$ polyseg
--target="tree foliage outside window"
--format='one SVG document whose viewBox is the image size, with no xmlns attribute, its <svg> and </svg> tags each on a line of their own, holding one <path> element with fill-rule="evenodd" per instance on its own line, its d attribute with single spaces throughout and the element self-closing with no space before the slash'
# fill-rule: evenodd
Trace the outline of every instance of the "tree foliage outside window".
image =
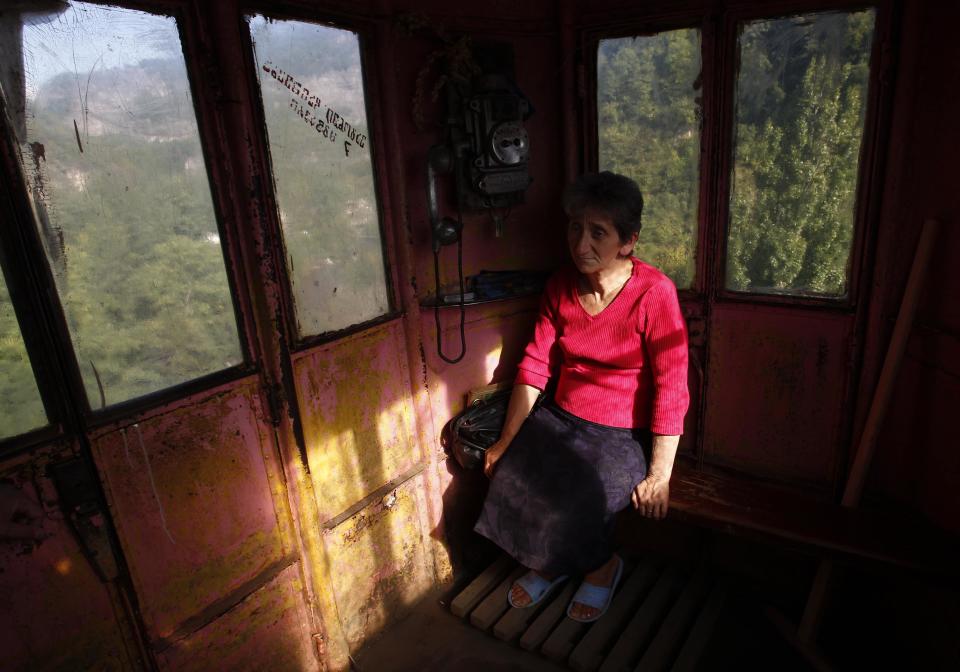
<svg viewBox="0 0 960 672">
<path fill-rule="evenodd" d="M 692 286 L 695 268 L 699 189 L 701 48 L 699 32 L 696 28 L 663 32 L 652 36 L 601 40 L 597 56 L 597 91 L 599 168 L 624 174 L 636 180 L 644 195 L 643 227 L 636 248 L 637 256 L 660 268 L 682 289 Z"/>
<path fill-rule="evenodd" d="M 24 344 L 13 309 L 5 281 L 0 273 L 0 438 L 15 436 L 46 425 L 47 420 Z"/>
<path fill-rule="evenodd" d="M 301 21 L 275 20 L 253 15 L 249 20 L 270 148 L 271 161 L 299 333 L 301 337 L 333 331 L 376 318 L 390 310 L 373 172 L 358 36 L 350 31 Z"/>
<path fill-rule="evenodd" d="M 22 33 L 22 63 L 16 50 L 4 49 L 3 67 L 24 72 L 22 95 L 6 95 L 15 116 L 25 120 L 26 136 L 19 139 L 37 222 L 55 278 L 91 407 L 128 400 L 238 364 L 242 360 L 235 317 L 179 35 L 173 18 L 71 1 L 47 14 L 29 14 Z"/>
<path fill-rule="evenodd" d="M 869 65 L 874 25 L 873 10 L 850 13 L 825 13 L 751 22 L 742 26 L 739 43 L 740 67 L 737 83 L 733 186 L 731 191 L 726 284 L 729 289 L 761 293 L 786 293 L 840 297 L 846 294 L 854 226 L 855 197 L 869 75 Z"/>
</svg>

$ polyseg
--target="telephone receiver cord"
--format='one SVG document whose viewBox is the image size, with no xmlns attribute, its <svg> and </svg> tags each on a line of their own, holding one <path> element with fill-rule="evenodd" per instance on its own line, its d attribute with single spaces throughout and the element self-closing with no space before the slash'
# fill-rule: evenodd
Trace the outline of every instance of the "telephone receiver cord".
<svg viewBox="0 0 960 672">
<path fill-rule="evenodd" d="M 462 211 L 458 207 L 459 234 L 457 238 L 458 257 L 458 274 L 460 294 L 459 306 L 460 310 L 460 323 L 459 328 L 460 332 L 461 350 L 460 354 L 454 358 L 450 358 L 443 354 L 440 318 L 440 304 L 441 300 L 440 291 L 439 257 L 440 245 L 434 245 L 435 296 L 435 304 L 434 308 L 436 332 L 437 354 L 442 360 L 450 364 L 455 364 L 462 360 L 466 352 L 465 329 L 465 315 L 464 298 L 465 292 L 462 259 L 463 254 L 462 225 Z"/>
</svg>

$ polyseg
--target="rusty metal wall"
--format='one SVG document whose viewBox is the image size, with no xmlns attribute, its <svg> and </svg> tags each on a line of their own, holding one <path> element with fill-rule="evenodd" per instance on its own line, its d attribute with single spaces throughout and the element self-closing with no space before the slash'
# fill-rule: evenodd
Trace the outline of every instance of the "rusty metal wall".
<svg viewBox="0 0 960 672">
<path fill-rule="evenodd" d="M 114 587 L 102 580 L 88 559 L 60 509 L 58 495 L 53 482 L 44 472 L 50 462 L 75 453 L 75 445 L 50 445 L 38 449 L 28 458 L 5 460 L 0 474 L 4 487 L 0 492 L 0 511 L 12 513 L 16 500 L 22 498 L 41 509 L 36 516 L 20 516 L 22 532 L 30 538 L 14 539 L 6 527 L 0 541 L 0 592 L 3 596 L 0 611 L 0 647 L 4 670 L 68 670 L 91 669 L 118 670 L 135 669 L 140 663 L 132 624 L 125 618 L 122 599 Z"/>
<path fill-rule="evenodd" d="M 782 480 L 805 481 L 819 487 L 832 482 L 839 447 L 841 411 L 847 373 L 847 339 L 851 320 L 846 316 L 802 310 L 736 305 L 716 305 L 711 316 L 710 347 L 703 450 L 705 460 L 754 474 Z"/>
<path fill-rule="evenodd" d="M 295 561 L 289 517 L 276 500 L 283 492 L 254 378 L 213 394 L 189 400 L 175 408 L 120 426 L 103 429 L 93 437 L 95 455 L 151 640 L 159 650 L 204 623 L 206 610 L 216 610 L 235 593 L 249 592 L 249 587 Z"/>
<path fill-rule="evenodd" d="M 960 168 L 955 149 L 960 143 L 960 132 L 955 121 L 960 112 L 960 101 L 956 94 L 960 81 L 960 60 L 955 33 L 960 17 L 958 4 L 929 2 L 907 3 L 903 11 L 897 98 L 891 121 L 891 149 L 884 191 L 883 213 L 878 235 L 876 271 L 872 280 L 870 315 L 863 343 L 864 371 L 859 385 L 860 393 L 855 436 L 860 435 L 903 292 L 924 218 L 937 217 L 942 224 L 893 398 L 878 444 L 868 491 L 924 514 L 941 526 L 960 533 L 960 500 L 955 493 L 960 476 L 960 454 L 957 450 L 955 415 L 960 389 L 960 283 L 956 265 L 960 256 L 960 191 L 955 187 L 960 179 Z"/>
</svg>

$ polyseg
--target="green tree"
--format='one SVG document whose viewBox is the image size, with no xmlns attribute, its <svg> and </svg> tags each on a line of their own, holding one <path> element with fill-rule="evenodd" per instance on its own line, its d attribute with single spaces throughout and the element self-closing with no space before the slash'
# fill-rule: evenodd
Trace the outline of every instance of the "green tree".
<svg viewBox="0 0 960 672">
<path fill-rule="evenodd" d="M 645 197 L 644 223 L 636 251 L 638 256 L 659 267 L 680 287 L 691 286 L 695 266 L 699 181 L 699 110 L 700 38 L 697 30 L 676 30 L 649 37 L 602 40 L 598 53 L 598 95 L 599 165 L 601 170 L 610 170 L 630 176 L 638 182 Z"/>
<path fill-rule="evenodd" d="M 873 25 L 873 11 L 850 13 L 830 13 L 750 23 L 741 34 L 741 70 L 738 82 L 736 142 L 727 257 L 727 283 L 732 289 L 830 295 L 845 294 L 852 236 L 855 195 Z"/>
</svg>

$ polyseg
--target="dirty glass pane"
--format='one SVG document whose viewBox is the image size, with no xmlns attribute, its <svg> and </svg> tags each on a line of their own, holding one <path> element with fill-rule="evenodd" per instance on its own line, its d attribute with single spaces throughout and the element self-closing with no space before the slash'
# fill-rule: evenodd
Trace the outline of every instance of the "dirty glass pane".
<svg viewBox="0 0 960 672">
<path fill-rule="evenodd" d="M 730 224 L 727 245 L 726 287 L 738 291 L 841 297 L 846 295 L 854 224 L 854 209 L 874 25 L 873 9 L 851 13 L 820 13 L 742 24 L 739 40 L 740 69 L 737 81 L 733 180 L 730 198 Z"/>
<path fill-rule="evenodd" d="M 298 21 L 281 21 L 255 16 L 249 18 L 270 148 L 276 192 L 300 337 L 336 330 L 380 316 L 389 310 L 385 271 L 371 157 L 358 38 L 350 31 Z"/>
<path fill-rule="evenodd" d="M 19 29 L 20 40 L 3 42 L 4 91 L 17 133 L 39 228 L 55 277 L 91 407 L 98 408 L 146 394 L 240 363 L 241 359 L 235 317 L 176 23 L 173 18 L 76 2 L 43 4 L 44 11 L 29 11 L 28 3 L 19 3 L 21 12 L 3 12 L 5 41 Z"/>
<path fill-rule="evenodd" d="M 47 425 L 47 419 L 10 299 L 4 277 L 0 273 L 0 438 L 14 436 Z"/>
<path fill-rule="evenodd" d="M 599 169 L 625 174 L 637 181 L 644 195 L 643 227 L 635 251 L 638 257 L 660 268 L 681 288 L 691 287 L 694 278 L 698 213 L 701 100 L 700 78 L 701 64 L 700 32 L 694 28 L 662 32 L 651 36 L 600 40 L 597 57 L 597 92 Z"/>
</svg>

